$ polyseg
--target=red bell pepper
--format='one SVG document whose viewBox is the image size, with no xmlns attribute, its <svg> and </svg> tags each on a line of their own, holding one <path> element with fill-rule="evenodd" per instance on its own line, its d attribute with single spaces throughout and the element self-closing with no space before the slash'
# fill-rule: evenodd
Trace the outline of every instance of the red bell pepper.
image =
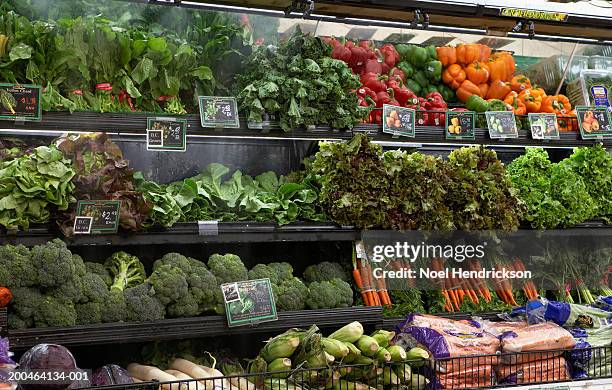
<svg viewBox="0 0 612 390">
<path fill-rule="evenodd" d="M 400 57 L 397 51 L 393 45 L 391 44 L 386 44 L 381 47 L 380 51 L 383 55 L 385 60 L 384 62 L 391 68 L 395 66 L 399 61 Z"/>
<path fill-rule="evenodd" d="M 350 49 L 338 43 L 337 45 L 333 47 L 331 54 L 332 58 L 340 60 L 348 64 L 351 59 L 352 54 Z"/>
<path fill-rule="evenodd" d="M 402 82 L 405 82 L 406 80 L 406 76 L 404 72 L 400 69 L 396 67 L 394 67 L 390 70 L 389 75 L 392 78 L 400 78 Z"/>
<path fill-rule="evenodd" d="M 374 101 L 375 101 L 377 97 L 376 92 L 375 92 L 369 88 L 364 86 L 363 86 L 357 90 L 357 95 L 363 97 L 364 99 L 368 98 L 368 97 Z"/>
<path fill-rule="evenodd" d="M 374 73 L 369 72 L 365 73 L 361 76 L 361 81 L 362 85 L 369 88 L 373 91 L 377 93 L 382 91 L 386 91 L 387 87 L 385 83 L 380 80 L 378 75 Z"/>
<path fill-rule="evenodd" d="M 372 110 L 369 117 L 369 122 L 371 123 L 378 124 L 382 124 L 382 109 L 380 108 L 376 108 Z"/>
<path fill-rule="evenodd" d="M 351 56 L 348 62 L 349 66 L 354 70 L 357 67 L 361 66 L 365 64 L 369 57 L 367 50 L 360 47 L 354 46 L 354 43 L 353 46 L 347 46 L 351 50 Z M 347 40 L 347 44 L 352 41 L 348 41 Z"/>
<path fill-rule="evenodd" d="M 367 73 L 374 73 L 378 75 L 382 74 L 382 66 L 380 61 L 376 59 L 368 59 L 365 63 L 364 68 L 364 72 Z"/>
<path fill-rule="evenodd" d="M 387 91 L 382 91 L 377 93 L 376 107 L 380 108 L 381 106 L 382 108 L 384 104 L 393 105 L 399 105 L 399 102 L 394 98 L 392 89 L 388 89 Z"/>
<path fill-rule="evenodd" d="M 437 92 L 433 92 L 428 94 L 421 104 L 421 110 L 427 111 L 421 114 L 421 118 L 418 120 L 418 124 L 428 126 L 445 126 L 445 112 L 447 111 L 448 107 L 441 95 Z"/>
</svg>

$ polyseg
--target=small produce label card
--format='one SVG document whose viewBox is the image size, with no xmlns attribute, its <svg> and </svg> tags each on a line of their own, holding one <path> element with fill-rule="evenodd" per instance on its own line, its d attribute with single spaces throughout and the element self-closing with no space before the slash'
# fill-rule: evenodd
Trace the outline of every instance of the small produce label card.
<svg viewBox="0 0 612 390">
<path fill-rule="evenodd" d="M 236 97 L 199 96 L 199 107 L 202 127 L 219 128 L 236 128 L 240 127 Z"/>
<path fill-rule="evenodd" d="M 534 139 L 541 139 L 545 140 L 550 139 L 559 139 L 559 132 L 557 118 L 555 114 L 545 113 L 529 113 L 528 117 L 531 129 L 532 137 Z"/>
<path fill-rule="evenodd" d="M 474 127 L 475 129 L 476 116 L 475 112 L 467 111 L 447 111 L 445 120 L 446 126 L 446 139 L 475 139 L 475 134 Z"/>
<path fill-rule="evenodd" d="M 33 85 L 0 84 L 0 119 L 21 119 L 31 121 L 40 121 L 42 117 L 41 112 L 40 98 L 41 94 L 41 87 Z"/>
<path fill-rule="evenodd" d="M 117 200 L 89 200 L 85 201 L 78 201 L 77 206 L 77 218 L 82 217 L 91 217 L 92 219 L 90 230 L 90 234 L 116 233 L 118 229 L 121 201 Z M 77 222 L 75 219 L 75 227 Z"/>
<path fill-rule="evenodd" d="M 73 227 L 73 233 L 76 234 L 91 234 L 91 232 L 93 221 L 93 217 L 87 216 L 76 216 L 75 219 Z"/>
<path fill-rule="evenodd" d="M 187 121 L 183 119 L 179 119 L 162 117 L 158 117 L 154 118 L 147 118 L 147 150 L 166 151 L 179 151 L 184 152 L 186 149 L 186 137 Z"/>
<path fill-rule="evenodd" d="M 414 109 L 407 108 L 391 105 L 383 105 L 383 132 L 396 136 L 400 135 L 415 138 L 415 121 L 416 113 Z"/>
<path fill-rule="evenodd" d="M 276 307 L 271 285 L 270 280 L 266 278 L 239 282 L 222 284 L 220 287 L 224 298 L 226 314 L 229 327 L 254 324 L 262 322 L 273 321 L 278 319 Z"/>
<path fill-rule="evenodd" d="M 492 112 L 486 112 L 487 123 L 489 134 L 491 139 L 518 138 L 518 133 L 514 113 L 509 111 L 494 111 Z"/>
<path fill-rule="evenodd" d="M 576 108 L 577 118 L 579 123 L 581 135 L 583 139 L 612 138 L 612 121 L 609 113 L 606 107 L 592 107 L 578 106 Z"/>
</svg>

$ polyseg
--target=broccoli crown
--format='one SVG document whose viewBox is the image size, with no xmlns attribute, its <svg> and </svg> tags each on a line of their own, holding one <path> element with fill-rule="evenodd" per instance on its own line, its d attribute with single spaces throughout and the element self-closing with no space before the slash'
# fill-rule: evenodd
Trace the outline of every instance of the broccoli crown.
<svg viewBox="0 0 612 390">
<path fill-rule="evenodd" d="M 102 322 L 121 322 L 126 320 L 127 316 L 127 309 L 126 300 L 123 292 L 118 291 L 114 290 L 109 292 L 107 300 L 102 304 L 101 309 L 101 318 Z"/>
<path fill-rule="evenodd" d="M 99 302 L 89 302 L 85 303 L 75 304 L 76 318 L 76 324 L 78 325 L 97 324 L 102 322 L 102 307 L 103 303 Z"/>
<path fill-rule="evenodd" d="M 107 286 L 109 287 L 113 284 L 113 279 L 106 268 L 103 263 L 89 262 L 84 262 L 87 272 L 99 275 Z"/>
<path fill-rule="evenodd" d="M 191 273 L 193 267 L 205 266 L 204 263 L 192 258 L 183 255 L 178 253 L 173 252 L 165 254 L 162 258 L 155 261 L 154 265 L 154 269 L 162 265 L 168 264 L 178 268 L 187 274 Z"/>
<path fill-rule="evenodd" d="M 273 290 L 277 307 L 280 311 L 303 310 L 304 308 L 309 294 L 306 285 L 298 278 L 295 277 L 290 279 L 282 281 L 279 285 L 273 285 Z"/>
<path fill-rule="evenodd" d="M 248 272 L 239 256 L 232 254 L 227 254 L 223 255 L 217 254 L 210 255 L 208 262 L 208 267 L 215 276 L 217 280 L 218 285 L 225 283 L 241 281 L 248 279 Z"/>
<path fill-rule="evenodd" d="M 201 263 L 203 267 L 193 268 L 193 272 L 185 276 L 189 287 L 189 292 L 198 305 L 199 309 L 198 315 L 199 314 L 206 311 L 213 310 L 217 302 L 217 297 L 216 293 L 219 288 L 215 276 Z"/>
<path fill-rule="evenodd" d="M 80 301 L 84 299 L 83 290 L 83 286 L 82 279 L 75 276 L 62 284 L 54 288 L 46 290 L 46 294 L 51 296 L 61 301 L 66 302 L 70 302 L 74 303 Z"/>
<path fill-rule="evenodd" d="M 155 292 L 155 296 L 162 304 L 167 305 L 181 300 L 182 297 L 188 294 L 188 285 L 185 277 L 185 273 L 180 269 L 169 264 L 163 264 L 159 263 L 147 281 L 153 288 Z"/>
<path fill-rule="evenodd" d="M 8 320 L 8 328 L 11 329 L 24 329 L 28 328 L 33 327 L 34 323 L 32 318 L 30 318 L 24 319 L 19 316 L 15 314 L 11 315 L 9 315 Z"/>
<path fill-rule="evenodd" d="M 85 275 L 87 271 L 85 264 L 81 256 L 73 253 L 72 255 L 74 264 L 75 266 L 75 274 L 76 276 L 81 277 Z"/>
<path fill-rule="evenodd" d="M 198 302 L 191 293 L 187 292 L 186 294 L 182 296 L 180 300 L 169 304 L 166 309 L 169 317 L 193 317 L 199 315 L 201 312 Z"/>
<path fill-rule="evenodd" d="M 307 304 L 310 309 L 330 309 L 340 307 L 347 307 L 353 304 L 353 292 L 351 286 L 347 283 L 339 279 L 332 279 L 331 281 L 313 282 L 309 285 L 309 296 L 307 300 Z"/>
<path fill-rule="evenodd" d="M 38 282 L 41 287 L 53 287 L 60 286 L 76 276 L 79 270 L 78 260 L 80 257 L 73 257 L 71 252 L 69 251 L 64 242 L 57 238 L 42 245 L 34 246 L 31 251 L 31 257 L 33 265 L 38 271 Z"/>
<path fill-rule="evenodd" d="M 146 277 L 144 266 L 136 256 L 129 255 L 125 252 L 121 251 L 115 253 L 105 261 L 105 266 L 113 278 L 113 283 L 110 288 L 113 290 L 122 291 L 128 288 L 137 286 L 143 283 Z"/>
<path fill-rule="evenodd" d="M 293 276 L 293 268 L 289 263 L 283 262 L 281 263 L 259 264 L 256 265 L 249 271 L 248 276 L 250 280 L 269 278 L 272 284 L 279 284 L 285 280 L 290 280 Z"/>
<path fill-rule="evenodd" d="M 61 301 L 50 296 L 44 296 L 42 301 L 38 307 L 38 311 L 34 313 L 34 322 L 36 327 L 66 327 L 75 325 L 77 316 L 73 302 Z"/>
<path fill-rule="evenodd" d="M 12 290 L 18 287 L 28 287 L 38 284 L 38 272 L 31 260 L 29 249 L 22 245 L 15 246 L 11 245 L 4 245 L 0 247 L 0 286 L 5 286 Z"/>
<path fill-rule="evenodd" d="M 93 302 L 104 302 L 108 297 L 109 292 L 107 286 L 102 277 L 95 273 L 87 272 L 82 279 L 82 289 L 83 295 L 82 300 L 81 298 L 82 303 Z"/>
<path fill-rule="evenodd" d="M 37 311 L 43 299 L 42 295 L 38 289 L 29 287 L 20 287 L 12 290 L 13 300 L 9 306 L 10 310 L 9 319 L 11 316 L 10 314 L 16 314 L 24 320 L 32 319 Z"/>
<path fill-rule="evenodd" d="M 134 287 L 125 289 L 124 293 L 127 313 L 127 321 L 136 321 L 141 322 L 161 320 L 165 317 L 165 306 L 155 297 L 155 293 L 150 284 L 145 283 Z"/>
<path fill-rule="evenodd" d="M 323 262 L 318 264 L 308 266 L 304 272 L 303 277 L 306 282 L 310 283 L 314 282 L 329 281 L 335 278 L 337 278 L 347 282 L 350 280 L 347 271 L 343 268 L 341 264 L 337 263 L 327 262 Z"/>
</svg>

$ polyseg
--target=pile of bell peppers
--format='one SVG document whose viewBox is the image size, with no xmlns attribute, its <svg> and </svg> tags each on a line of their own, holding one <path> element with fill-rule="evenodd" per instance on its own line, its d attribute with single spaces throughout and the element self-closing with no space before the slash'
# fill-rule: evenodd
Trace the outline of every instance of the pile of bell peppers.
<svg viewBox="0 0 612 390">
<path fill-rule="evenodd" d="M 362 87 L 355 91 L 358 97 L 359 105 L 372 108 L 370 116 L 366 122 L 382 124 L 382 108 L 384 104 L 396 105 L 423 111 L 437 111 L 430 113 L 426 112 L 417 115 L 418 124 L 425 125 L 441 125 L 445 116 L 443 112 L 447 108 L 446 101 L 454 98 L 454 90 L 441 83 L 442 63 L 438 61 L 435 47 L 421 47 L 413 45 L 399 45 L 385 44 L 377 48 L 372 41 L 361 41 L 356 43 L 349 40 L 343 41 L 333 38 L 324 38 L 325 42 L 332 46 L 331 58 L 344 61 L 360 79 Z"/>
</svg>

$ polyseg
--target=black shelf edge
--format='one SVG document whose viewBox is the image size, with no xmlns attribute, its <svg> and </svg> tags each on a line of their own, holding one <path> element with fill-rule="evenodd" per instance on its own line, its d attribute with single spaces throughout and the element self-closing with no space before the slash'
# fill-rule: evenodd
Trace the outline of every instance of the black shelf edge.
<svg viewBox="0 0 612 390">
<path fill-rule="evenodd" d="M 241 117 L 241 127 L 236 129 L 213 129 L 201 127 L 199 115 L 183 115 L 178 117 L 188 120 L 188 142 L 202 142 L 209 138 L 245 138 L 265 140 L 309 141 L 324 140 L 344 140 L 352 138 L 356 133 L 365 133 L 378 142 L 418 147 L 424 145 L 439 145 L 453 147 L 472 144 L 483 144 L 498 147 L 513 147 L 540 146 L 545 148 L 585 146 L 601 143 L 606 147 L 612 147 L 612 139 L 593 140 L 583 140 L 578 133 L 561 133 L 559 140 L 544 141 L 532 139 L 530 131 L 518 130 L 518 138 L 501 140 L 490 139 L 487 129 L 475 129 L 475 140 L 461 139 L 446 139 L 444 128 L 431 126 L 416 126 L 415 138 L 399 137 L 395 138 L 390 134 L 383 133 L 381 126 L 368 124 L 358 125 L 351 130 L 339 130 L 324 126 L 318 126 L 311 130 L 297 129 L 287 132 L 277 129 L 266 131 L 246 128 L 246 119 Z M 158 116 L 162 114 L 148 113 L 110 113 L 78 112 L 74 113 L 62 112 L 45 112 L 41 122 L 28 122 L 0 121 L 0 135 L 15 135 L 19 136 L 30 135 L 56 136 L 68 132 L 92 132 L 99 131 L 111 133 L 115 139 L 131 139 L 146 143 L 146 129 L 147 117 Z"/>
<path fill-rule="evenodd" d="M 21 330 L 9 330 L 8 335 L 11 349 L 25 349 L 40 343 L 53 343 L 70 346 L 133 343 L 164 340 L 169 340 L 227 335 L 272 332 L 281 332 L 290 328 L 305 327 L 315 324 L 321 328 L 328 327 L 340 327 L 351 321 L 359 321 L 365 325 L 380 326 L 382 322 L 382 309 L 378 307 L 353 307 L 347 308 L 324 310 L 309 310 L 285 312 L 278 313 L 278 321 L 266 322 L 251 326 L 227 328 L 225 316 L 211 316 L 175 319 L 168 319 L 159 321 L 143 323 L 115 323 L 80 326 L 65 328 L 36 328 Z"/>
<path fill-rule="evenodd" d="M 113 235 L 86 235 L 70 237 L 63 237 L 61 233 L 50 225 L 44 225 L 32 226 L 29 230 L 12 233 L 0 232 L 0 245 L 7 244 L 22 244 L 28 246 L 41 244 L 56 238 L 62 238 L 68 246 L 80 246 L 101 245 L 116 246 L 139 245 L 188 244 L 207 243 L 237 243 L 294 242 L 353 241 L 361 239 L 362 230 L 349 226 L 339 226 L 332 223 L 296 223 L 280 226 L 271 223 L 243 222 L 219 222 L 217 235 L 199 235 L 197 223 L 180 223 L 171 228 L 146 231 L 134 233 L 124 232 Z M 612 225 L 606 224 L 602 221 L 587 221 L 562 230 L 567 231 L 574 229 L 611 229 Z M 522 226 L 521 230 L 533 230 Z"/>
<path fill-rule="evenodd" d="M 290 241 L 295 242 L 332 241 L 354 241 L 360 239 L 361 231 L 350 227 L 342 227 L 329 223 L 297 223 L 281 226 L 269 223 L 231 222 L 219 222 L 217 235 L 199 235 L 198 223 L 179 223 L 171 228 L 132 233 L 124 232 L 114 235 L 85 235 L 70 237 L 63 237 L 61 233 L 50 226 L 39 226 L 33 227 L 27 231 L 20 231 L 13 234 L 0 234 L 0 244 L 15 244 L 34 245 L 44 243 L 59 236 L 70 246 L 107 245 L 117 246 L 122 245 L 147 245 L 211 243 L 228 243 L 241 242 L 245 243 Z"/>
</svg>

